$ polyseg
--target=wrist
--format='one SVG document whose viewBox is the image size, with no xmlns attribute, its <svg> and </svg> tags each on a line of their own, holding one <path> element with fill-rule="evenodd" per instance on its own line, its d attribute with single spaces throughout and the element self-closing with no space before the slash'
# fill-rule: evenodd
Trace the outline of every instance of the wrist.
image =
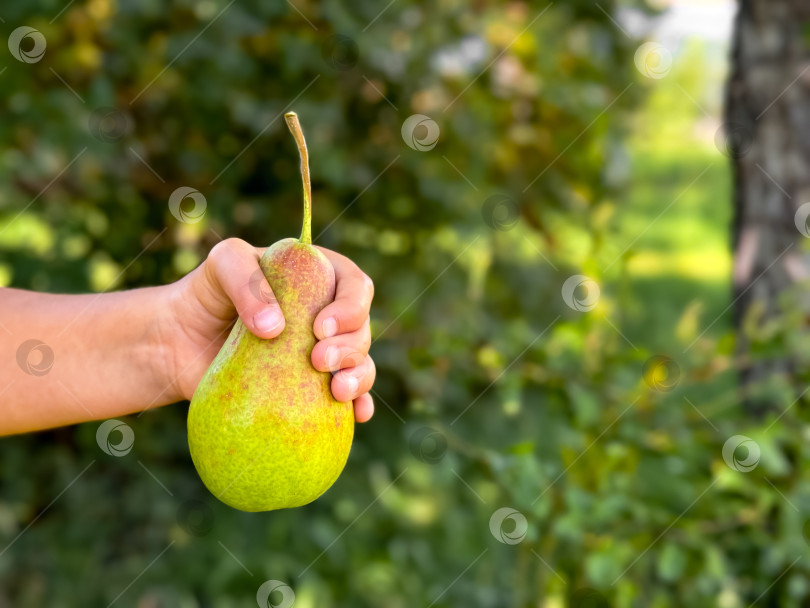
<svg viewBox="0 0 810 608">
<path fill-rule="evenodd" d="M 147 331 L 148 336 L 147 340 L 150 346 L 152 374 L 156 381 L 156 388 L 154 400 L 150 407 L 155 407 L 183 400 L 187 398 L 179 382 L 180 370 L 178 366 L 179 357 L 177 351 L 179 341 L 177 336 L 178 328 L 178 306 L 181 300 L 178 296 L 182 281 L 173 284 L 151 288 L 154 292 L 152 300 L 155 306 L 151 322 Z"/>
</svg>

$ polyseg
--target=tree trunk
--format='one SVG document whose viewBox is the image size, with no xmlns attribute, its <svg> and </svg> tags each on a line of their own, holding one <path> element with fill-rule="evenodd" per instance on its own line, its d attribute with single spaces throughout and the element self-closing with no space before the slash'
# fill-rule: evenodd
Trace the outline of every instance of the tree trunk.
<svg viewBox="0 0 810 608">
<path fill-rule="evenodd" d="M 732 159 L 735 188 L 733 234 L 734 262 L 735 316 L 738 328 L 754 306 L 761 314 L 761 322 L 777 315 L 779 295 L 794 282 L 810 276 L 810 260 L 802 254 L 801 240 L 810 232 L 803 218 L 798 225 L 795 218 L 798 209 L 810 200 L 810 32 L 810 3 L 806 0 L 741 0 L 735 31 L 731 72 L 727 94 L 725 134 L 727 152 Z M 743 387 L 754 387 L 774 374 L 791 373 L 790 357 L 776 357 L 764 360 L 748 360 L 742 371 Z M 760 412 L 769 404 L 754 392 L 747 402 L 753 412 Z M 741 331 L 740 353 L 747 355 L 750 343 Z"/>
</svg>

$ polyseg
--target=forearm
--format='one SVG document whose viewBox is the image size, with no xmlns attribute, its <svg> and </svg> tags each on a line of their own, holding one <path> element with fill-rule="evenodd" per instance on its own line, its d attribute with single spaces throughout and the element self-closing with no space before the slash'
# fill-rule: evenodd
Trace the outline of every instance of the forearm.
<svg viewBox="0 0 810 608">
<path fill-rule="evenodd" d="M 215 246 L 201 265 L 173 285 L 97 295 L 55 295 L 0 288 L 0 398 L 0 435 L 25 432 L 98 419 L 107 419 L 190 398 L 238 318 L 259 338 L 271 340 L 285 331 L 284 315 L 260 270 L 259 259 L 264 251 L 237 239 L 228 239 Z M 311 353 L 312 363 L 317 370 L 334 372 L 331 389 L 338 401 L 353 401 L 358 421 L 369 420 L 374 410 L 369 393 L 376 371 L 368 353 L 370 338 L 368 314 L 374 289 L 370 279 L 349 259 L 323 249 L 334 268 L 337 281 L 335 300 L 321 311 L 312 328 L 319 342 Z"/>
<path fill-rule="evenodd" d="M 0 288 L 0 352 L 5 363 L 0 371 L 0 434 L 18 433 L 126 414 L 174 401 L 171 387 L 166 385 L 167 355 L 159 326 L 160 312 L 167 307 L 168 292 L 164 286 L 124 292 L 89 295 L 55 295 Z M 48 358 L 52 352 L 53 364 L 48 369 Z M 44 344 L 38 345 L 29 340 L 37 340 Z"/>
</svg>

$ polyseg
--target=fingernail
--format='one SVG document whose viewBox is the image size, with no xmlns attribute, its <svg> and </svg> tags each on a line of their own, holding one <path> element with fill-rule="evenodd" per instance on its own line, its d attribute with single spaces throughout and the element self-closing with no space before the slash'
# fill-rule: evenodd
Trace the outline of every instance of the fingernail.
<svg viewBox="0 0 810 608">
<path fill-rule="evenodd" d="M 332 337 L 337 334 L 337 322 L 335 318 L 330 317 L 323 321 L 322 326 L 322 330 L 325 338 Z"/>
<path fill-rule="evenodd" d="M 348 388 L 351 395 L 355 395 L 357 391 L 359 386 L 359 382 L 357 378 L 353 376 L 348 375 L 346 379 L 346 383 Z"/>
<path fill-rule="evenodd" d="M 327 366 L 330 371 L 338 371 L 340 368 L 340 351 L 338 347 L 334 346 L 329 346 L 326 350 L 325 357 Z"/>
<path fill-rule="evenodd" d="M 256 330 L 264 334 L 271 332 L 284 322 L 284 318 L 279 309 L 274 307 L 275 308 L 266 308 L 260 312 L 253 316 L 253 320 Z"/>
</svg>

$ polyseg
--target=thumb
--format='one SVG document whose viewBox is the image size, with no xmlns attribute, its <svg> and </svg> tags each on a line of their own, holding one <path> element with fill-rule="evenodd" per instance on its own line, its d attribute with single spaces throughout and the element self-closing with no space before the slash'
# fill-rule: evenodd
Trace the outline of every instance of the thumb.
<svg viewBox="0 0 810 608">
<path fill-rule="evenodd" d="M 279 335 L 285 327 L 285 321 L 280 307 L 259 265 L 259 255 L 256 248 L 239 239 L 228 239 L 216 245 L 212 250 L 206 262 L 213 274 L 212 278 L 234 305 L 240 318 L 250 331 L 260 338 L 268 339 Z"/>
</svg>

